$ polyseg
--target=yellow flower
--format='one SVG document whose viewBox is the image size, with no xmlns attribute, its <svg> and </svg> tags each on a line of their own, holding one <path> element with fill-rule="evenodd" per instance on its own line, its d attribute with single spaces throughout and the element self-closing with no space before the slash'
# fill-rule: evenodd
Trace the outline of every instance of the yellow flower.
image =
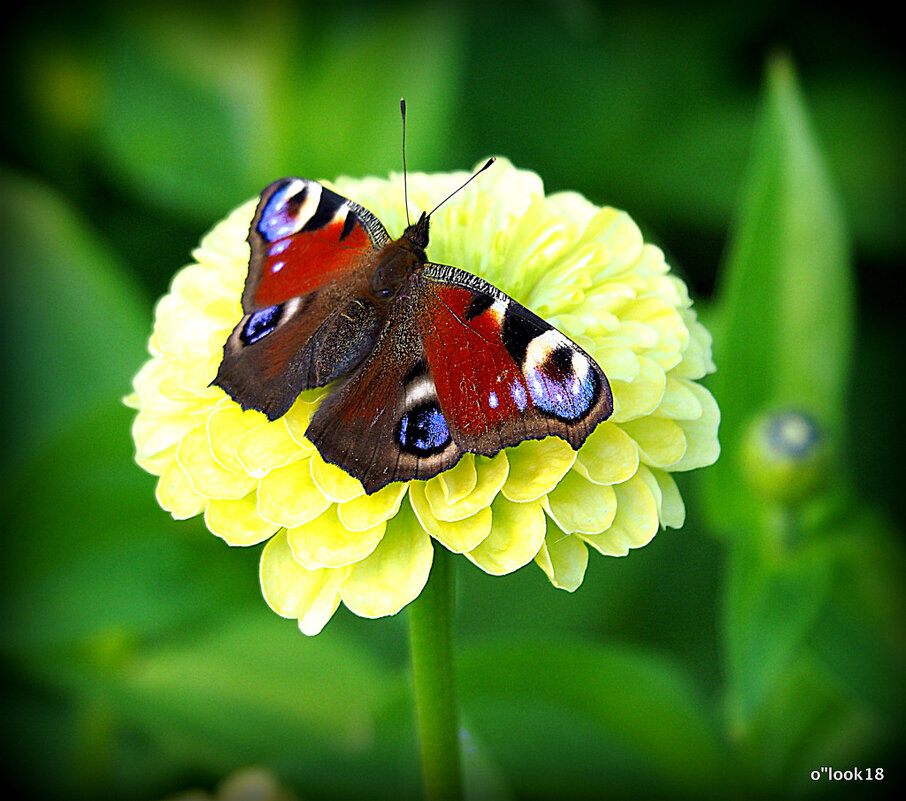
<svg viewBox="0 0 906 801">
<path fill-rule="evenodd" d="M 696 382 L 713 369 L 710 335 L 697 320 L 684 283 L 670 272 L 661 250 L 643 242 L 639 229 L 624 212 L 598 207 L 576 193 L 545 194 L 540 177 L 500 159 L 495 167 L 441 208 L 432 218 L 429 258 L 475 272 L 553 324 L 593 355 L 610 379 L 614 400 L 613 417 L 600 424 L 578 452 L 558 437 L 528 441 L 488 458 L 467 454 L 455 467 L 429 480 L 391 484 L 369 496 L 358 481 L 323 459 L 303 434 L 326 389 L 305 391 L 286 415 L 272 422 L 256 411 L 244 411 L 211 382 L 221 361 L 224 342 L 242 315 L 240 299 L 247 272 L 247 232 L 256 202 L 242 205 L 204 237 L 191 264 L 180 271 L 157 306 L 148 362 L 138 372 L 127 403 L 138 410 L 133 427 L 137 463 L 158 477 L 157 501 L 177 519 L 202 514 L 209 529 L 233 546 L 268 542 L 261 555 L 260 576 L 265 599 L 278 614 L 298 620 L 303 633 L 317 634 L 341 603 L 366 618 L 394 614 L 420 594 L 432 566 L 432 538 L 494 576 L 509 573 L 535 560 L 556 587 L 574 590 L 582 583 L 590 546 L 605 555 L 621 555 L 650 541 L 660 526 L 679 527 L 684 521 L 684 506 L 671 473 L 707 465 L 717 459 L 719 411 L 710 393 Z M 336 180 L 332 188 L 371 210 L 395 236 L 405 228 L 401 176 Z M 465 180 L 467 173 L 410 174 L 409 195 L 413 210 L 427 209 Z"/>
</svg>

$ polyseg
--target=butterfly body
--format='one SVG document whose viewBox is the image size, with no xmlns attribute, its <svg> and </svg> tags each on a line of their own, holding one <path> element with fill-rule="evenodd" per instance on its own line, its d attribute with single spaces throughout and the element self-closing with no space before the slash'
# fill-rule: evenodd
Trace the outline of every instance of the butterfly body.
<svg viewBox="0 0 906 801">
<path fill-rule="evenodd" d="M 305 434 L 324 457 L 360 480 L 369 494 L 394 481 L 431 477 L 455 464 L 466 451 L 489 456 L 527 439 L 561 436 L 576 449 L 614 407 L 607 378 L 591 357 L 559 331 L 480 278 L 455 267 L 435 264 L 426 259 L 430 216 L 425 214 L 394 241 L 377 218 L 364 208 L 313 181 L 289 177 L 271 185 L 263 192 L 249 231 L 251 258 L 242 300 L 244 316 L 226 341 L 216 383 L 244 408 L 258 409 L 273 421 L 286 413 L 301 391 L 338 382 L 316 411 Z"/>
</svg>

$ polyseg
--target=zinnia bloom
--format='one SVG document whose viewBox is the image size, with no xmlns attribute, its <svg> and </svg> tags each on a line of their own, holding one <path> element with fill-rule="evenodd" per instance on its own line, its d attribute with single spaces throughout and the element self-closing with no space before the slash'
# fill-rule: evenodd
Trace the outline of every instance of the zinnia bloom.
<svg viewBox="0 0 906 801">
<path fill-rule="evenodd" d="M 649 542 L 660 526 L 679 527 L 684 521 L 684 506 L 671 473 L 707 465 L 717 459 L 719 411 L 710 393 L 696 382 L 713 369 L 709 333 L 696 319 L 686 287 L 625 213 L 596 206 L 576 193 L 545 194 L 540 177 L 500 159 L 491 171 L 449 201 L 433 216 L 428 258 L 476 273 L 557 327 L 597 360 L 611 382 L 615 413 L 598 427 L 577 452 L 559 437 L 528 441 L 488 458 L 467 454 L 453 468 L 429 480 L 394 483 L 369 496 L 358 481 L 323 459 L 303 434 L 326 389 L 304 391 L 286 415 L 270 423 L 259 411 L 244 411 L 219 388 L 210 386 L 222 357 L 224 342 L 242 315 L 240 301 L 250 256 L 246 239 L 256 200 L 243 205 L 208 233 L 157 306 L 149 360 L 138 373 L 127 403 L 138 410 L 133 429 L 138 464 L 159 477 L 156 494 L 160 505 L 178 519 L 203 514 L 208 528 L 233 546 L 266 542 L 259 572 L 265 599 L 278 614 L 296 619 L 305 634 L 319 633 L 341 602 L 366 618 L 394 614 L 420 594 L 432 566 L 432 538 L 494 576 L 509 573 L 534 560 L 555 586 L 574 591 L 583 581 L 590 546 L 604 555 L 622 555 Z M 406 228 L 401 175 L 389 178 L 341 179 L 327 185 L 375 213 L 394 236 Z M 468 173 L 410 174 L 409 199 L 415 214 L 432 206 L 467 179 Z"/>
</svg>

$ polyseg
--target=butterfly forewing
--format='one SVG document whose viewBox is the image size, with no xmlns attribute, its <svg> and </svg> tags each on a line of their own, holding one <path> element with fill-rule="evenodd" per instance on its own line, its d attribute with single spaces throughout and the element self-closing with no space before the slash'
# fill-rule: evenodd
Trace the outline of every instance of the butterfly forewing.
<svg viewBox="0 0 906 801">
<path fill-rule="evenodd" d="M 213 383 L 221 387 L 244 408 L 258 409 L 274 420 L 286 412 L 301 390 L 323 385 L 349 373 L 372 349 L 383 323 L 383 310 L 367 301 L 373 259 L 389 239 L 382 225 L 370 212 L 316 182 L 298 178 L 287 178 L 270 185 L 262 194 L 249 230 L 250 263 L 242 298 L 243 316 L 225 343 L 223 360 Z"/>
</svg>

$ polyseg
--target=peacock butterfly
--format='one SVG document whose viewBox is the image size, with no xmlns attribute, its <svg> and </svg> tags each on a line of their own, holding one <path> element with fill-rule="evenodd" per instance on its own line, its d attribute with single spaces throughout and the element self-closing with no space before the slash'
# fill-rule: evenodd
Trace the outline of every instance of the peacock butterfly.
<svg viewBox="0 0 906 801">
<path fill-rule="evenodd" d="M 223 359 L 214 382 L 245 409 L 257 409 L 273 421 L 287 412 L 301 391 L 338 382 L 316 411 L 305 433 L 324 459 L 360 480 L 369 495 L 391 482 L 430 478 L 454 465 L 466 451 L 488 457 L 525 440 L 558 435 L 577 450 L 596 426 L 614 411 L 609 381 L 594 359 L 555 328 L 481 278 L 457 268 L 427 261 L 430 213 L 425 212 L 394 241 L 377 218 L 361 206 L 312 180 L 284 177 L 262 192 L 249 231 L 250 263 L 242 298 L 243 316 L 225 342 Z"/>
</svg>

